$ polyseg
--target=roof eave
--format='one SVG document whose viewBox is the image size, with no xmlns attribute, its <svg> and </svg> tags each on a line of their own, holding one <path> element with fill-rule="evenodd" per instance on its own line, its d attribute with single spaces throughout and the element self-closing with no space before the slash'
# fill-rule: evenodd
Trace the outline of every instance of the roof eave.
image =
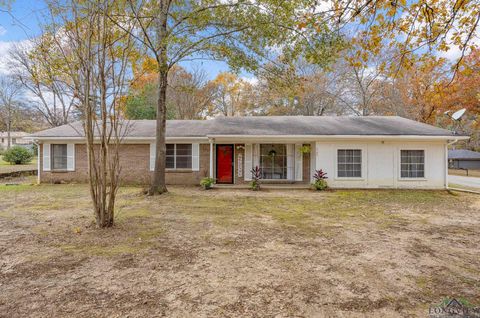
<svg viewBox="0 0 480 318">
<path fill-rule="evenodd" d="M 207 135 L 208 138 L 219 139 L 217 138 L 226 139 L 232 138 L 243 139 L 257 139 L 261 138 L 272 139 L 276 138 L 279 139 L 302 139 L 315 140 L 320 139 L 324 140 L 347 139 L 403 139 L 416 140 L 420 139 L 425 140 L 466 140 L 471 138 L 468 136 L 440 135 Z"/>
<path fill-rule="evenodd" d="M 208 135 L 206 136 L 167 136 L 165 140 L 193 140 L 206 141 L 210 139 L 246 139 L 268 139 L 297 140 L 301 139 L 306 140 L 336 140 L 341 139 L 376 140 L 380 139 L 385 140 L 393 140 L 397 139 L 406 140 L 467 140 L 471 138 L 469 136 L 439 135 Z M 78 136 L 29 136 L 23 138 L 27 140 L 38 141 L 61 140 L 73 140 L 77 141 L 84 140 L 86 137 Z M 122 140 L 129 141 L 148 141 L 155 140 L 155 136 L 150 137 L 123 137 Z"/>
</svg>

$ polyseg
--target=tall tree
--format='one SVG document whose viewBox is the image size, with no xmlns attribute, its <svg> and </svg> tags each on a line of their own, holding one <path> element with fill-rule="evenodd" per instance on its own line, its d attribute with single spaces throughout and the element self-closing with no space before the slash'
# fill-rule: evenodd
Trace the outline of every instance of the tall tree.
<svg viewBox="0 0 480 318">
<path fill-rule="evenodd" d="M 209 112 L 211 115 L 220 114 L 227 116 L 238 116 L 247 114 L 251 105 L 250 104 L 249 96 L 252 89 L 251 84 L 240 78 L 235 74 L 227 72 L 221 72 L 210 84 L 211 89 L 213 92 L 213 97 L 211 100 L 211 106 Z"/>
<path fill-rule="evenodd" d="M 120 175 L 121 169 L 119 151 L 121 141 L 130 128 L 129 123 L 122 120 L 118 103 L 126 88 L 130 62 L 134 56 L 129 33 L 118 28 L 108 17 L 123 9 L 117 2 L 108 0 L 76 0 L 60 1 L 52 0 L 49 4 L 51 9 L 52 19 L 49 29 L 55 50 L 61 52 L 65 67 L 67 79 L 73 85 L 84 130 L 87 151 L 90 192 L 97 226 L 102 228 L 113 226 L 116 196 L 120 183 Z"/>
<path fill-rule="evenodd" d="M 459 56 L 453 69 L 457 70 L 470 50 L 476 47 L 474 40 L 479 36 L 480 8 L 477 1 L 454 0 L 334 0 L 327 3 L 321 13 L 311 16 L 306 16 L 303 23 L 307 23 L 321 16 L 326 16 L 341 30 L 346 30 L 355 36 L 348 42 L 353 44 L 358 60 L 366 60 L 369 56 L 378 55 L 383 47 L 394 48 L 397 54 L 389 63 L 399 69 L 412 63 L 410 59 L 415 58 L 414 54 L 428 55 L 439 52 L 458 51 Z"/>
<path fill-rule="evenodd" d="M 445 82 L 446 91 L 441 98 L 442 100 L 440 112 L 450 111 L 450 114 L 457 110 L 463 108 L 467 109 L 466 115 L 462 117 L 459 128 L 461 133 L 469 134 L 472 138 L 466 142 L 466 146 L 474 150 L 480 150 L 480 62 L 480 49 L 475 49 L 467 56 L 452 82 L 448 81 Z M 452 121 L 443 116 L 445 125 L 451 125 Z"/>
<path fill-rule="evenodd" d="M 141 0 L 127 0 L 129 9 L 126 15 L 132 16 L 138 25 L 141 35 L 136 32 L 132 33 L 142 45 L 147 48 L 157 62 L 159 83 L 157 107 L 156 156 L 154 174 L 149 191 L 151 195 L 167 191 L 165 183 L 165 130 L 167 107 L 167 85 L 169 71 L 180 61 L 204 58 L 210 58 L 226 60 L 235 69 L 242 67 L 252 71 L 268 57 L 274 46 L 289 56 L 294 56 L 304 51 L 312 61 L 323 62 L 331 57 L 337 42 L 337 36 L 330 33 L 325 24 L 311 23 L 298 25 L 299 18 L 315 9 L 316 0 L 302 0 L 282 1 L 278 0 L 234 1 L 212 0 L 201 1 L 185 0 L 180 1 L 166 0 L 153 1 Z M 111 17 L 114 22 L 117 17 Z"/>
<path fill-rule="evenodd" d="M 197 119 L 206 117 L 208 106 L 214 97 L 214 90 L 207 79 L 206 72 L 198 68 L 195 68 L 190 71 L 186 71 L 184 68 L 176 66 L 170 71 L 169 76 L 167 94 L 167 109 L 170 108 L 176 119 Z"/>
<path fill-rule="evenodd" d="M 73 121 L 77 99 L 74 93 L 74 87 L 67 77 L 68 71 L 66 68 L 66 62 L 63 55 L 55 45 L 55 40 L 50 33 L 44 33 L 41 37 L 33 38 L 28 42 L 14 45 L 9 52 L 9 61 L 13 76 L 34 96 L 28 100 L 43 116 L 50 126 L 54 127 L 66 124 Z"/>
<path fill-rule="evenodd" d="M 17 117 L 21 110 L 21 102 L 20 98 L 22 93 L 22 86 L 16 81 L 10 78 L 4 77 L 0 77 L 0 117 L 3 122 L 7 132 L 7 149 L 9 149 L 11 145 L 11 132 L 16 122 Z"/>
<path fill-rule="evenodd" d="M 179 66 L 174 66 L 168 74 L 167 95 L 167 119 L 196 119 L 205 117 L 207 107 L 212 99 L 213 89 L 206 79 L 206 73 L 198 68 L 188 71 Z M 156 119 L 156 101 L 158 94 L 158 75 L 154 60 L 147 58 L 140 62 L 140 67 L 136 67 L 134 73 L 134 78 L 130 84 L 129 93 L 124 102 L 125 106 L 125 115 L 130 119 Z"/>
<path fill-rule="evenodd" d="M 261 113 L 269 115 L 293 115 L 320 116 L 328 114 L 335 114 L 340 115 L 345 113 L 344 106 L 340 103 L 342 99 L 342 95 L 346 89 L 346 82 L 343 77 L 342 64 L 337 62 L 328 68 L 323 68 L 311 63 L 302 58 L 295 61 L 281 59 L 278 63 L 268 65 L 263 71 L 259 73 L 259 84 L 257 86 L 260 92 L 258 104 L 266 106 Z"/>
</svg>

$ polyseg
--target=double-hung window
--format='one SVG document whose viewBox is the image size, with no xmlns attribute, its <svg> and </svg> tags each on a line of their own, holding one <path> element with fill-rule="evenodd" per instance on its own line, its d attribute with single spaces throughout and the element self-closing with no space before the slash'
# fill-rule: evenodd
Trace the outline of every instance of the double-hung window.
<svg viewBox="0 0 480 318">
<path fill-rule="evenodd" d="M 401 150 L 400 156 L 401 158 L 401 178 L 425 178 L 425 150 Z"/>
<path fill-rule="evenodd" d="M 362 178 L 362 149 L 337 149 L 337 177 L 342 178 Z"/>
<path fill-rule="evenodd" d="M 51 147 L 51 169 L 54 170 L 67 170 L 68 155 L 67 148 L 67 144 L 52 144 Z"/>
<path fill-rule="evenodd" d="M 192 169 L 192 144 L 166 144 L 166 169 Z"/>
<path fill-rule="evenodd" d="M 287 179 L 287 150 L 285 144 L 260 144 L 260 166 L 262 173 L 262 179 Z"/>
</svg>

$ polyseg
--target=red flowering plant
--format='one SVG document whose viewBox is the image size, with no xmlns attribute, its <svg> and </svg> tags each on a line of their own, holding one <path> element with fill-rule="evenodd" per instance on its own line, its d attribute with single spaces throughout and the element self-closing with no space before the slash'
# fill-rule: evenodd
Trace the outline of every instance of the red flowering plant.
<svg viewBox="0 0 480 318">
<path fill-rule="evenodd" d="M 257 191 L 260 190 L 260 180 L 262 177 L 261 169 L 257 166 L 255 168 L 251 169 L 252 179 L 250 186 L 253 191 Z"/>
<path fill-rule="evenodd" d="M 312 184 L 313 188 L 316 190 L 324 190 L 328 187 L 326 179 L 328 178 L 327 175 L 328 174 L 321 169 L 320 170 L 316 170 L 314 176 L 313 174 L 314 181 Z"/>
</svg>

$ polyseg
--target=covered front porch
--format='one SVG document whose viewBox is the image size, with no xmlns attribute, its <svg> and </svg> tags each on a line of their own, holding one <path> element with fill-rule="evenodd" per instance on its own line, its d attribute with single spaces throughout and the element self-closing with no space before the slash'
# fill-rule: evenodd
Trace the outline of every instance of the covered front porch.
<svg viewBox="0 0 480 318">
<path fill-rule="evenodd" d="M 252 180 L 251 170 L 256 167 L 260 168 L 262 183 L 266 185 L 283 185 L 288 186 L 294 184 L 309 184 L 311 179 L 313 167 L 315 159 L 314 143 L 306 142 L 286 142 L 270 140 L 251 142 L 233 142 L 233 140 L 217 139 L 210 139 L 210 177 L 215 180 L 216 185 L 245 185 Z"/>
</svg>

